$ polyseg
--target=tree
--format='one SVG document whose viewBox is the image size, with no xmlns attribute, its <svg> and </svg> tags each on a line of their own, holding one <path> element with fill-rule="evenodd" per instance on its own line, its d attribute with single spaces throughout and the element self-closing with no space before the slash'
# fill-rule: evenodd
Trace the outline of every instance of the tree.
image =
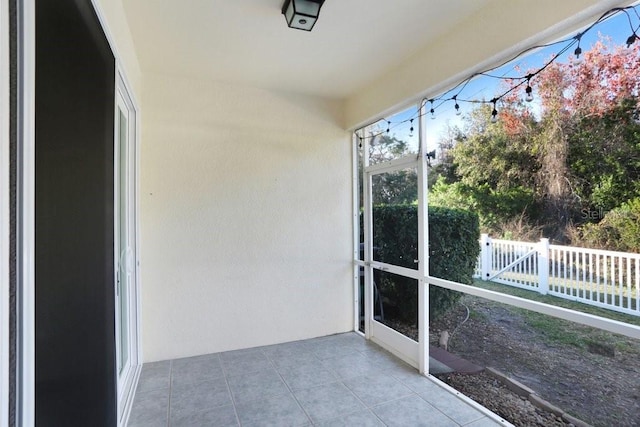
<svg viewBox="0 0 640 427">
<path fill-rule="evenodd" d="M 438 149 L 437 162 L 429 171 L 429 179 L 428 186 L 430 189 L 442 178 L 446 184 L 450 184 L 458 181 L 460 177 L 457 172 L 456 164 L 455 164 L 453 152 L 454 147 L 465 140 L 465 136 L 462 130 L 455 126 L 451 126 L 448 122 L 444 133 L 440 138 L 438 142 Z"/>
<path fill-rule="evenodd" d="M 520 213 L 530 219 L 533 225 L 544 225 L 546 236 L 562 241 L 571 225 L 602 220 L 602 216 L 584 215 L 585 211 L 610 210 L 640 196 L 640 125 L 639 121 L 640 67 L 640 43 L 630 47 L 614 46 L 604 38 L 584 54 L 584 62 L 554 63 L 535 75 L 530 82 L 538 99 L 539 113 L 534 113 L 531 104 L 523 103 L 524 85 L 517 87 L 501 100 L 499 123 L 489 125 L 489 106 L 483 105 L 466 116 L 462 134 L 448 151 L 451 155 L 449 174 L 434 186 L 432 201 L 490 210 L 480 214 L 484 227 L 500 229 L 500 223 L 508 223 L 518 213 L 515 208 L 519 202 Z"/>
<path fill-rule="evenodd" d="M 620 251 L 640 253 L 640 198 L 635 198 L 606 213 L 603 218 L 599 223 L 589 223 L 584 225 L 579 231 L 581 240 L 585 246 Z"/>
<path fill-rule="evenodd" d="M 377 174 L 372 176 L 372 200 L 374 205 L 388 205 L 411 204 L 417 201 L 418 195 L 418 187 L 417 172 L 414 167 L 408 169 L 394 172 Z M 386 134 L 372 136 L 369 146 L 369 157 L 371 165 L 410 155 L 410 148 L 407 142 Z"/>
<path fill-rule="evenodd" d="M 543 72 L 538 82 L 538 92 L 541 98 L 542 116 L 538 126 L 539 132 L 534 137 L 540 168 L 536 177 L 539 197 L 543 207 L 543 214 L 547 224 L 545 231 L 549 237 L 558 240 L 563 240 L 564 231 L 572 223 L 574 214 L 577 210 L 579 198 L 574 194 L 569 177 L 568 156 L 567 125 L 572 119 L 572 115 L 565 106 L 567 101 L 566 94 L 567 89 L 570 85 L 569 76 L 564 68 L 564 64 L 554 63 Z"/>
<path fill-rule="evenodd" d="M 441 155 L 448 164 L 439 168 L 445 172 L 431 189 L 429 203 L 435 205 L 468 209 L 478 213 L 483 231 L 491 232 L 501 224 L 524 213 L 528 215 L 536 209 L 534 194 L 535 176 L 538 168 L 530 140 L 522 134 L 509 133 L 508 128 L 503 121 L 490 125 L 491 108 L 485 105 L 470 111 L 464 118 L 465 124 L 463 129 L 452 128 L 444 135 L 455 135 L 454 143 L 450 138 L 440 144 L 445 147 L 445 156 Z M 521 124 L 527 127 L 536 126 L 531 118 Z"/>
<path fill-rule="evenodd" d="M 640 125 L 634 117 L 636 110 L 635 99 L 625 99 L 601 116 L 584 116 L 577 119 L 568 140 L 569 148 L 568 163 L 575 192 L 580 197 L 582 209 L 607 212 L 624 202 L 640 195 Z"/>
</svg>

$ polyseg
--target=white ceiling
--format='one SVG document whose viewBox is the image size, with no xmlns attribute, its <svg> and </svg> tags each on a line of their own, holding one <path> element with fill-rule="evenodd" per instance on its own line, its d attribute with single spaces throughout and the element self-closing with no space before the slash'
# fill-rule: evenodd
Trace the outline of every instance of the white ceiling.
<svg viewBox="0 0 640 427">
<path fill-rule="evenodd" d="M 440 35 L 447 32 L 492 0 L 326 0 L 313 32 L 289 29 L 281 12 L 283 0 L 123 0 L 138 56 L 143 72 L 158 72 L 239 83 L 259 87 L 337 98 L 349 96 L 388 71 Z"/>
</svg>

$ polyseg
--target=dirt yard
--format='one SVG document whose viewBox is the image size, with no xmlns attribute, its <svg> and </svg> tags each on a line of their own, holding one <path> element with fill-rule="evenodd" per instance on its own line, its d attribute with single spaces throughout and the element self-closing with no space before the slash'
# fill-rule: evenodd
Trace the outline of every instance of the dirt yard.
<svg viewBox="0 0 640 427">
<path fill-rule="evenodd" d="M 467 295 L 462 298 L 462 303 L 440 320 L 432 324 L 430 339 L 433 345 L 437 345 L 441 330 L 446 330 L 452 335 L 449 342 L 449 351 L 482 366 L 496 368 L 528 386 L 544 399 L 574 416 L 594 426 L 640 426 L 640 341 L 634 340 L 553 318 Z M 476 388 L 486 397 L 487 381 L 471 376 L 454 376 L 447 381 L 470 396 Z M 533 417 L 508 420 L 518 425 L 546 425 L 548 421 L 540 421 L 535 413 Z M 506 390 L 496 394 L 491 400 L 504 400 L 507 410 L 516 403 Z M 467 316 L 466 305 L 469 309 L 469 319 L 462 323 Z"/>
</svg>

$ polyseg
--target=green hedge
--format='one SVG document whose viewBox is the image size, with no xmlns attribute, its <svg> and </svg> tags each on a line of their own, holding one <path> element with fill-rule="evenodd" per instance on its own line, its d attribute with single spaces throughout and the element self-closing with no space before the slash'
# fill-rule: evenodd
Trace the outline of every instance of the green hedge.
<svg viewBox="0 0 640 427">
<path fill-rule="evenodd" d="M 479 253 L 479 219 L 475 213 L 462 210 L 429 206 L 429 240 L 430 246 L 429 271 L 431 276 L 468 284 L 472 284 L 472 277 Z M 388 205 L 373 207 L 374 245 L 377 249 L 376 260 L 409 268 L 416 268 L 418 224 L 417 217 L 417 205 Z M 393 317 L 395 308 L 396 314 L 400 321 L 417 323 L 417 289 L 415 280 L 389 274 L 381 273 L 378 285 L 385 301 L 394 301 L 397 307 L 387 307 L 386 311 Z M 450 308 L 460 297 L 460 293 L 434 286 L 430 286 L 430 319 L 435 318 Z"/>
</svg>

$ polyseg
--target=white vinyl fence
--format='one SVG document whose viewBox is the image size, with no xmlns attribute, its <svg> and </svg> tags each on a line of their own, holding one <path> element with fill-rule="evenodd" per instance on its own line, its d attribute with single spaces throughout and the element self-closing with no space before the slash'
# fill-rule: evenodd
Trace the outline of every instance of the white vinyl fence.
<svg viewBox="0 0 640 427">
<path fill-rule="evenodd" d="M 640 316 L 640 308 L 638 304 L 640 297 L 640 254 L 619 252 L 555 245 L 550 245 L 548 239 L 542 239 L 536 243 L 493 239 L 483 233 L 480 243 L 481 249 L 475 276 L 484 280 L 536 291 L 542 294 L 547 294 L 625 313 Z"/>
</svg>

